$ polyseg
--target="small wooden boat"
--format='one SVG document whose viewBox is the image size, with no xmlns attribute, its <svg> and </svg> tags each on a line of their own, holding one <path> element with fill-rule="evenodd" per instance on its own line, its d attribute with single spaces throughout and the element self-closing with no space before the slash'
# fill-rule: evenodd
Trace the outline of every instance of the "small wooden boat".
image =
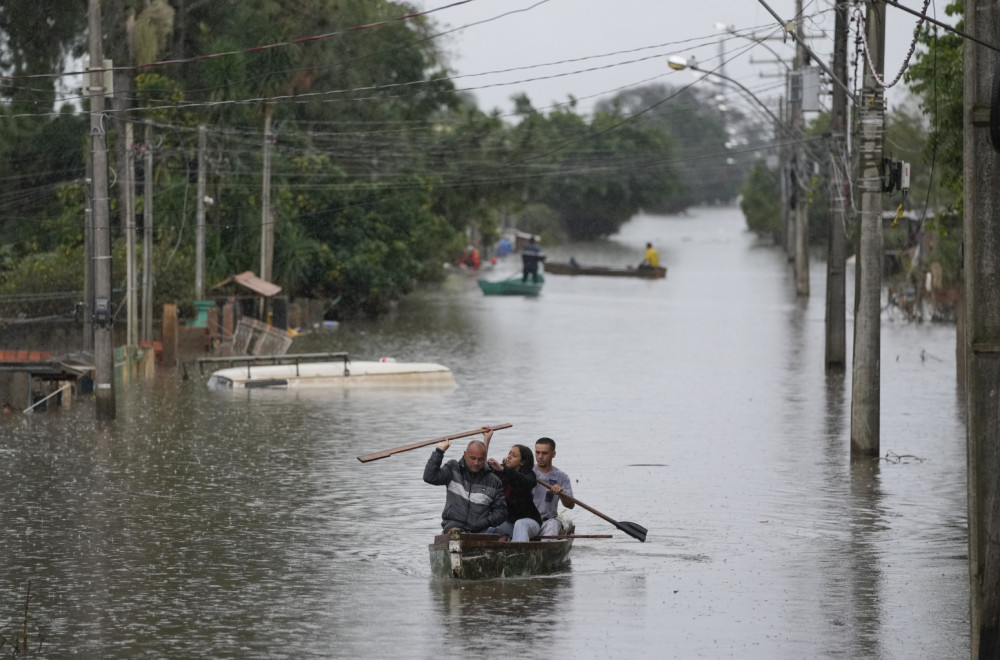
<svg viewBox="0 0 1000 660">
<path fill-rule="evenodd" d="M 546 261 L 545 266 L 545 272 L 549 274 L 564 275 L 583 275 L 617 277 L 632 277 L 650 279 L 664 279 L 667 274 L 667 268 L 662 266 L 652 267 L 628 267 L 623 269 L 598 266 L 576 266 L 570 263 L 552 262 Z"/>
<path fill-rule="evenodd" d="M 521 276 L 517 275 L 501 281 L 490 281 L 483 279 L 478 279 L 478 284 L 482 291 L 486 295 L 509 295 L 538 296 L 544 283 L 544 277 L 539 273 L 537 282 L 535 282 L 529 277 L 527 281 L 522 281 Z"/>
<path fill-rule="evenodd" d="M 208 388 L 218 390 L 229 389 L 333 387 L 348 388 L 454 386 L 455 380 L 451 370 L 441 364 L 399 362 L 389 359 L 378 361 L 352 361 L 346 360 L 339 361 L 286 364 L 257 365 L 249 364 L 215 371 L 208 380 Z"/>
<path fill-rule="evenodd" d="M 570 522 L 564 535 L 550 539 L 525 542 L 501 542 L 497 534 L 481 534 L 461 533 L 456 530 L 436 536 L 433 543 L 429 546 L 431 569 L 433 576 L 448 579 L 489 579 L 540 574 L 555 571 L 568 563 L 573 541 L 574 525 Z"/>
</svg>

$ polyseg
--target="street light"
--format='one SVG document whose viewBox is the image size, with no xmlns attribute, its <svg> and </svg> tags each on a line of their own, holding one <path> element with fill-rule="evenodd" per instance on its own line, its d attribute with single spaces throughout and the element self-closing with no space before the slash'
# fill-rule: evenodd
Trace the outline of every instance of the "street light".
<svg viewBox="0 0 1000 660">
<path fill-rule="evenodd" d="M 744 93 L 764 110 L 777 126 L 787 129 L 786 123 L 781 120 L 758 98 L 747 88 L 741 82 L 715 71 L 707 71 L 697 66 L 696 58 L 692 57 L 687 60 L 679 56 L 668 56 L 667 63 L 670 68 L 677 71 L 688 69 L 704 74 L 709 77 L 715 76 L 731 83 L 741 89 Z"/>
</svg>

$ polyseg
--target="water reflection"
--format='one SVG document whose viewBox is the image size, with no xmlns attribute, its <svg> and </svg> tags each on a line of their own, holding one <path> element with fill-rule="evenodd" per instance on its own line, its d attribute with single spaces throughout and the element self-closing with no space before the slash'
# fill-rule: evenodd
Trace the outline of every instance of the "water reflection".
<svg viewBox="0 0 1000 660">
<path fill-rule="evenodd" d="M 850 536 L 847 557 L 849 561 L 849 581 L 848 590 L 850 595 L 848 621 L 850 636 L 851 657 L 882 657 L 881 638 L 884 634 L 882 617 L 883 613 L 882 592 L 884 588 L 881 569 L 886 527 L 880 483 L 880 466 L 878 460 L 866 459 L 852 461 L 850 472 L 850 502 L 848 507 Z"/>
<path fill-rule="evenodd" d="M 476 654 L 491 656 L 501 647 L 505 653 L 516 655 L 546 648 L 545 640 L 552 639 L 557 629 L 565 625 L 560 612 L 568 608 L 572 594 L 573 579 L 571 574 L 546 577 L 506 580 L 469 581 L 431 580 L 429 584 L 438 629 L 445 631 L 441 644 L 455 655 L 465 657 Z"/>
</svg>

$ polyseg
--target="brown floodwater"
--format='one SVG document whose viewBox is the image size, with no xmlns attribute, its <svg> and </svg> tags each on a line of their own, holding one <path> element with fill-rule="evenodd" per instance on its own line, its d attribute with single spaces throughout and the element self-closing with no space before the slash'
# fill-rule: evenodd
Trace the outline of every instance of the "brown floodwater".
<svg viewBox="0 0 1000 660">
<path fill-rule="evenodd" d="M 511 657 L 584 658 L 955 658 L 969 655 L 965 437 L 961 395 L 956 385 L 954 325 L 908 324 L 888 310 L 882 326 L 881 459 L 851 463 L 849 446 L 850 374 L 828 375 L 824 368 L 824 263 L 813 261 L 811 298 L 800 300 L 786 255 L 747 233 L 738 209 L 697 209 L 684 217 L 638 216 L 607 242 L 549 247 L 550 259 L 614 266 L 640 262 L 646 240 L 657 246 L 670 274 L 662 281 L 549 275 L 539 298 L 483 297 L 473 278 L 457 275 L 407 298 L 388 319 L 305 335 L 294 342 L 292 352 L 349 351 L 353 358 L 440 362 L 454 370 L 457 387 L 419 390 L 210 392 L 202 379 L 182 380 L 172 371 L 118 394 L 118 420 L 99 426 L 86 400 L 71 410 L 0 417 L 0 636 L 19 633 L 29 580 L 31 644 L 44 634 L 42 657 L 144 658 Z M 362 465 L 356 456 L 505 421 L 514 427 L 496 433 L 490 456 L 502 457 L 511 445 L 549 436 L 558 441 L 556 464 L 571 475 L 577 498 L 613 518 L 638 523 L 650 531 L 644 545 L 579 507 L 571 513 L 580 534 L 614 534 L 612 539 L 579 539 L 568 568 L 552 576 L 458 584 L 431 578 L 427 545 L 438 529 L 445 491 L 420 479 L 429 448 Z M 517 267 L 503 262 L 490 278 Z"/>
</svg>

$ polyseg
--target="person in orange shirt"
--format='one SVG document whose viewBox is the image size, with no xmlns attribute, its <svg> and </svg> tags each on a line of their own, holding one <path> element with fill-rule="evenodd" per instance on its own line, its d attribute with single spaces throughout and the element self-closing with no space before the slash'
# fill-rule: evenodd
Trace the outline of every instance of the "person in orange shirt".
<svg viewBox="0 0 1000 660">
<path fill-rule="evenodd" d="M 481 258 L 478 249 L 470 245 L 468 248 L 466 253 L 461 260 L 460 263 L 474 270 L 479 270 L 481 263 Z"/>
</svg>

